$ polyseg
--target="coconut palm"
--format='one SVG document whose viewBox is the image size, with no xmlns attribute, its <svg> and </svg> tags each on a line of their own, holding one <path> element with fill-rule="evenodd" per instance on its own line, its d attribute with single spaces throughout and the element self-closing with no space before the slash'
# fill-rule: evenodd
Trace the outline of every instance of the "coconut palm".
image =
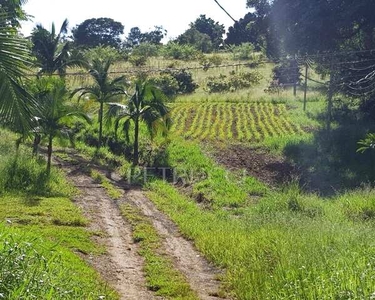
<svg viewBox="0 0 375 300">
<path fill-rule="evenodd" d="M 37 105 L 28 94 L 23 87 L 22 78 L 24 78 L 30 64 L 30 58 L 26 40 L 19 37 L 15 28 L 8 25 L 8 17 L 4 14 L 0 14 L 0 123 L 17 129 L 18 131 L 23 132 L 30 128 L 30 118 L 32 111 Z"/>
<path fill-rule="evenodd" d="M 79 88 L 74 91 L 72 95 L 79 94 L 79 100 L 87 96 L 99 103 L 98 119 L 99 125 L 99 129 L 98 148 L 102 146 L 103 134 L 103 125 L 104 105 L 117 100 L 126 94 L 125 88 L 127 84 L 126 77 L 122 76 L 112 79 L 109 76 L 109 70 L 114 61 L 113 57 L 101 58 L 96 57 L 87 62 L 86 65 L 94 82 L 93 84 L 88 86 Z"/>
<path fill-rule="evenodd" d="M 123 127 L 126 139 L 129 143 L 129 133 L 131 122 L 134 122 L 134 133 L 133 166 L 137 166 L 139 163 L 139 130 L 140 122 L 144 122 L 147 126 L 149 133 L 153 136 L 159 132 L 166 133 L 170 126 L 169 110 L 165 103 L 166 96 L 157 88 L 149 82 L 145 80 L 137 80 L 135 86 L 135 93 L 128 99 L 126 104 L 111 103 L 108 112 L 108 118 L 116 117 L 115 130 L 117 132 L 121 121 L 124 120 Z"/>
<path fill-rule="evenodd" d="M 40 113 L 33 118 L 35 126 L 34 126 L 33 131 L 38 134 L 47 138 L 48 140 L 48 147 L 47 154 L 48 158 L 47 165 L 47 174 L 50 174 L 53 146 L 53 139 L 56 137 L 65 137 L 69 135 L 69 124 L 72 120 L 72 118 L 78 117 L 90 123 L 90 120 L 88 116 L 82 112 L 73 110 L 71 106 L 66 104 L 66 102 L 69 98 L 70 94 L 62 80 L 57 78 L 46 77 L 48 78 L 42 78 L 37 80 L 33 88 L 36 97 L 40 106 Z"/>
<path fill-rule="evenodd" d="M 52 23 L 51 31 L 49 31 L 39 24 L 33 29 L 31 36 L 31 40 L 33 44 L 32 51 L 37 59 L 37 65 L 40 69 L 39 74 L 53 75 L 56 71 L 61 76 L 65 76 L 67 67 L 75 65 L 81 65 L 81 61 L 72 60 L 70 56 L 70 43 L 65 41 L 63 39 L 68 29 L 68 21 L 66 18 L 57 34 L 56 31 L 55 24 Z"/>
</svg>

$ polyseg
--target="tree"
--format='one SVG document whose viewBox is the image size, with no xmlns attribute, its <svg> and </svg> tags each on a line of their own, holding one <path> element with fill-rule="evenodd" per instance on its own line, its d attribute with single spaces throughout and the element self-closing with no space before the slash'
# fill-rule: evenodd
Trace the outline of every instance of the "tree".
<svg viewBox="0 0 375 300">
<path fill-rule="evenodd" d="M 75 45 L 85 47 L 91 48 L 96 47 L 101 45 L 106 46 L 113 47 L 120 50 L 121 45 L 121 41 L 120 37 L 124 32 L 124 27 L 121 23 L 114 20 L 110 18 L 93 18 L 87 20 L 75 27 L 72 31 Z"/>
<path fill-rule="evenodd" d="M 6 19 L 4 19 L 0 20 L 0 22 L 1 26 L 8 25 L 15 28 L 20 27 L 20 22 L 18 21 L 23 21 L 27 20 L 27 16 L 26 14 L 22 9 L 22 5 L 26 3 L 28 1 L 26 0 L 13 0 L 9 1 L 2 1 L 0 4 L 0 14 L 7 15 Z"/>
<path fill-rule="evenodd" d="M 34 118 L 35 123 L 34 132 L 37 132 L 41 135 L 47 137 L 48 141 L 47 158 L 47 174 L 50 174 L 53 145 L 53 139 L 58 136 L 62 136 L 68 132 L 68 123 L 73 118 L 78 117 L 90 123 L 89 117 L 85 114 L 79 111 L 72 110 L 71 106 L 66 104 L 70 94 L 66 87 L 64 82 L 61 79 L 48 77 L 50 78 L 45 78 L 37 79 L 36 82 L 32 85 L 31 89 L 38 101 L 40 108 L 39 113 Z"/>
<path fill-rule="evenodd" d="M 113 56 L 106 57 L 100 56 L 101 51 L 97 51 L 100 54 L 95 56 L 96 49 L 94 49 L 90 60 L 86 62 L 86 67 L 94 82 L 93 84 L 88 86 L 79 88 L 74 91 L 72 95 L 78 94 L 80 99 L 85 96 L 89 96 L 100 104 L 98 115 L 99 131 L 98 147 L 102 147 L 103 132 L 103 121 L 104 105 L 116 100 L 127 94 L 126 93 L 125 88 L 127 84 L 126 78 L 125 76 L 121 76 L 114 79 L 111 79 L 109 75 L 109 70 L 114 61 Z"/>
<path fill-rule="evenodd" d="M 375 102 L 375 89 L 374 91 L 375 78 L 371 75 L 375 70 L 373 63 L 375 43 L 375 17 L 372 13 L 375 9 L 375 2 L 371 0 L 360 0 L 356 1 L 344 0 L 321 1 L 317 0 L 274 0 L 268 18 L 273 21 L 269 23 L 269 32 L 273 32 L 273 42 L 279 53 L 288 54 L 292 56 L 299 53 L 304 54 L 313 54 L 310 59 L 316 66 L 316 71 L 321 74 L 330 76 L 330 85 L 328 89 L 328 107 L 332 106 L 332 97 L 334 93 L 341 92 L 361 100 L 363 109 L 374 112 Z"/>
<path fill-rule="evenodd" d="M 194 28 L 190 28 L 177 38 L 177 42 L 182 45 L 193 45 L 196 49 L 205 53 L 211 53 L 213 49 L 213 45 L 210 38 L 211 37 L 206 34 L 202 33 L 196 29 Z"/>
<path fill-rule="evenodd" d="M 249 12 L 232 26 L 229 27 L 225 44 L 230 45 L 239 45 L 245 43 L 249 43 L 253 44 L 258 51 L 265 49 L 267 44 L 266 43 L 268 35 L 268 21 L 264 19 L 259 17 L 254 13 Z"/>
<path fill-rule="evenodd" d="M 225 32 L 225 28 L 224 25 L 220 24 L 212 19 L 208 18 L 204 15 L 200 15 L 200 17 L 195 20 L 196 21 L 190 24 L 190 28 L 194 28 L 200 32 L 200 33 L 205 34 L 209 36 L 211 41 L 214 48 L 215 49 L 219 49 L 219 48 L 223 43 L 223 36 Z"/>
<path fill-rule="evenodd" d="M 67 66 L 80 65 L 80 62 L 71 59 L 70 52 L 70 43 L 64 40 L 65 35 L 68 29 L 68 20 L 66 19 L 63 23 L 58 33 L 56 33 L 55 23 L 52 23 L 51 31 L 49 31 L 39 24 L 34 29 L 31 35 L 31 40 L 33 44 L 32 49 L 32 53 L 37 57 L 37 66 L 40 66 L 39 74 L 53 75 L 56 71 L 60 76 L 64 76 L 66 73 Z"/>
<path fill-rule="evenodd" d="M 27 41 L 19 37 L 11 22 L 12 18 L 8 19 L 6 15 L 0 15 L 0 24 L 6 24 L 0 27 L 0 123 L 13 128 L 20 132 L 26 132 L 30 127 L 30 117 L 37 106 L 36 103 L 24 89 L 22 80 L 29 69 L 30 63 L 30 58 Z"/>
<path fill-rule="evenodd" d="M 164 101 L 165 97 L 161 91 L 147 81 L 140 79 L 136 81 L 134 94 L 130 97 L 125 105 L 117 103 L 110 105 L 110 109 L 108 111 L 108 117 L 116 117 L 115 128 L 116 133 L 120 123 L 124 119 L 123 128 L 127 141 L 130 141 L 129 134 L 131 122 L 134 122 L 134 143 L 133 166 L 137 166 L 139 163 L 139 126 L 142 121 L 146 124 L 151 136 L 153 136 L 160 131 L 166 133 L 170 125 L 169 110 Z"/>
<path fill-rule="evenodd" d="M 143 43 L 146 43 L 158 45 L 160 44 L 162 39 L 166 36 L 167 32 L 162 26 L 156 26 L 155 25 L 154 30 L 148 32 L 142 33 L 139 27 L 132 27 L 126 39 L 125 46 L 125 47 L 129 48 L 133 48 Z"/>
</svg>

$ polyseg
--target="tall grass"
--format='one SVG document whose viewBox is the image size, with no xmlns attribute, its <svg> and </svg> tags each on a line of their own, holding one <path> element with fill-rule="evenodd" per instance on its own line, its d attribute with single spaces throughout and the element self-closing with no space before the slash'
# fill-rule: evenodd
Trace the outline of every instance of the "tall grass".
<svg viewBox="0 0 375 300">
<path fill-rule="evenodd" d="M 13 229 L 0 225 L 0 298 L 9 299 L 116 299 L 116 295 L 106 288 L 92 269 L 90 269 L 73 253 L 46 240 L 42 239 L 36 235 L 31 233 L 25 233 L 24 230 Z"/>
<path fill-rule="evenodd" d="M 331 202 L 315 197 L 297 196 L 291 192 L 273 194 L 264 198 L 258 203 L 236 215 L 220 210 L 212 211 L 202 210 L 186 196 L 182 196 L 177 190 L 164 182 L 154 182 L 151 186 L 150 198 L 179 225 L 183 233 L 194 240 L 197 246 L 208 258 L 227 270 L 225 280 L 228 291 L 232 292 L 240 299 L 366 299 L 375 292 L 375 285 L 373 279 L 375 275 L 374 264 L 374 235 L 372 222 L 354 222 L 346 217 L 346 210 L 341 209 L 344 205 L 341 198 Z M 360 200 L 361 192 L 358 192 L 350 198 Z"/>
<path fill-rule="evenodd" d="M 369 299 L 375 291 L 374 245 L 375 235 L 373 228 L 375 219 L 374 206 L 374 190 L 370 188 L 349 192 L 330 199 L 325 199 L 313 194 L 304 194 L 296 184 L 275 190 L 267 190 L 255 198 L 249 193 L 244 193 L 246 185 L 242 185 L 235 181 L 235 177 L 228 176 L 224 178 L 215 174 L 221 170 L 193 144 L 175 142 L 170 149 L 170 160 L 178 165 L 204 170 L 212 175 L 208 181 L 193 182 L 193 190 L 205 182 L 207 189 L 203 191 L 213 204 L 208 208 L 199 204 L 187 194 L 165 182 L 159 181 L 152 182 L 149 186 L 149 197 L 178 224 L 183 234 L 192 239 L 205 256 L 227 271 L 224 281 L 227 291 L 234 294 L 238 299 Z M 237 199 L 237 208 L 228 209 L 227 203 L 232 203 L 231 199 Z"/>
</svg>

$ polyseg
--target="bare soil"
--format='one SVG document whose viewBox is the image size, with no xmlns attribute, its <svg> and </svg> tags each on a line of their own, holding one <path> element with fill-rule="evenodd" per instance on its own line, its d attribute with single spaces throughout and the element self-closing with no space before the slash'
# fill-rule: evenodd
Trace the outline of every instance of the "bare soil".
<svg viewBox="0 0 375 300">
<path fill-rule="evenodd" d="M 201 255 L 196 249 L 193 243 L 182 236 L 177 227 L 165 214 L 161 213 L 139 188 L 131 187 L 124 183 L 118 175 L 105 168 L 86 161 L 74 152 L 69 152 L 70 157 L 74 159 L 68 162 L 56 158 L 57 162 L 66 172 L 70 181 L 79 189 L 80 193 L 74 200 L 90 221 L 89 230 L 104 233 L 95 237 L 96 242 L 106 247 L 107 254 L 95 257 L 84 257 L 101 275 L 107 281 L 117 290 L 122 299 L 146 300 L 159 299 L 159 297 L 155 297 L 151 291 L 147 290 L 145 276 L 143 271 L 144 261 L 138 253 L 138 245 L 133 242 L 130 224 L 121 216 L 119 204 L 128 202 L 137 206 L 151 221 L 163 241 L 163 250 L 171 259 L 174 265 L 186 278 L 191 287 L 202 300 L 217 300 L 220 287 L 220 283 L 217 279 L 220 271 L 215 268 L 206 260 Z M 108 177 L 112 183 L 124 190 L 124 196 L 117 201 L 110 199 L 103 188 L 94 182 L 87 172 L 91 169 L 95 169 Z"/>
<path fill-rule="evenodd" d="M 60 164 L 66 172 L 69 179 L 80 191 L 79 195 L 74 198 L 75 203 L 81 208 L 85 216 L 90 221 L 89 230 L 103 233 L 95 238 L 96 242 L 105 246 L 107 254 L 95 257 L 85 257 L 89 262 L 101 275 L 109 284 L 115 288 L 120 295 L 121 299 L 144 300 L 155 299 L 150 291 L 147 291 L 145 277 L 143 271 L 143 261 L 142 257 L 138 255 L 138 246 L 133 242 L 131 228 L 130 224 L 124 221 L 116 204 L 113 200 L 108 197 L 105 191 L 100 185 L 96 184 L 90 176 L 86 172 L 88 164 L 82 161 L 77 164 L 73 164 L 58 160 Z"/>
<path fill-rule="evenodd" d="M 220 164 L 231 170 L 246 170 L 248 174 L 257 178 L 261 181 L 271 186 L 278 185 L 289 182 L 300 177 L 300 173 L 298 169 L 287 161 L 283 157 L 270 154 L 267 150 L 260 148 L 252 148 L 241 145 L 232 145 L 227 147 L 219 149 L 213 153 L 214 159 Z"/>
<path fill-rule="evenodd" d="M 154 204 L 144 195 L 142 191 L 132 189 L 127 192 L 124 199 L 135 205 L 142 210 L 143 214 L 149 218 L 163 241 L 163 249 L 168 256 L 172 258 L 175 268 L 183 274 L 189 283 L 191 287 L 198 295 L 201 300 L 216 300 L 221 299 L 218 295 L 220 284 L 217 277 L 222 273 L 212 265 L 206 261 L 196 249 L 192 242 L 184 238 L 179 231 L 176 225 L 164 214 L 159 211 Z"/>
</svg>

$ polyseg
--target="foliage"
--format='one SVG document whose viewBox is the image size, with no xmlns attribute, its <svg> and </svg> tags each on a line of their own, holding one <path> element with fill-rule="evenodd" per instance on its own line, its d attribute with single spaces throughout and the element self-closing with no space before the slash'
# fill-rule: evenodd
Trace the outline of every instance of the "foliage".
<svg viewBox="0 0 375 300">
<path fill-rule="evenodd" d="M 375 149 L 375 134 L 373 133 L 369 133 L 365 138 L 365 139 L 359 141 L 358 143 L 359 149 L 358 147 L 357 152 L 361 152 L 362 153 L 368 150 L 370 150 Z"/>
<path fill-rule="evenodd" d="M 161 132 L 165 135 L 170 127 L 169 110 L 165 103 L 165 95 L 157 88 L 148 81 L 143 79 L 138 79 L 135 84 L 135 92 L 127 101 L 125 105 L 117 103 L 111 103 L 107 115 L 109 119 L 115 118 L 115 134 L 120 126 L 120 121 L 124 119 L 123 128 L 127 142 L 130 140 L 129 133 L 131 122 L 134 122 L 134 141 L 133 166 L 137 166 L 139 162 L 139 127 L 141 121 L 145 123 L 149 132 L 152 137 Z"/>
<path fill-rule="evenodd" d="M 180 88 L 179 83 L 174 76 L 170 73 L 166 72 L 159 75 L 158 76 L 150 77 L 150 82 L 161 90 L 167 97 L 172 98 L 176 96 L 179 92 Z"/>
<path fill-rule="evenodd" d="M 243 17 L 239 21 L 235 22 L 233 26 L 229 27 L 227 35 L 225 42 L 226 45 L 240 45 L 243 43 L 250 43 L 255 45 L 256 50 L 260 50 L 263 45 L 264 41 L 262 41 L 265 33 L 264 29 L 264 25 L 258 19 L 257 15 L 254 13 L 248 13 Z"/>
<path fill-rule="evenodd" d="M 37 107 L 35 102 L 25 90 L 22 81 L 30 65 L 30 58 L 26 40 L 20 38 L 11 26 L 0 26 L 0 123 L 8 126 L 19 132 L 25 133 L 30 127 L 30 121 L 33 110 Z M 7 19 L 4 15 L 0 15 L 0 23 L 7 23 Z"/>
<path fill-rule="evenodd" d="M 92 62 L 94 61 L 108 59 L 114 62 L 120 60 L 121 56 L 116 48 L 112 48 L 114 47 L 100 45 L 100 46 L 93 48 L 88 49 L 84 51 L 84 59 L 88 62 Z"/>
<path fill-rule="evenodd" d="M 141 56 L 143 56 L 147 58 L 152 57 L 157 57 L 159 54 L 160 47 L 159 46 L 149 42 L 144 42 L 134 47 L 131 52 L 132 55 Z"/>
<path fill-rule="evenodd" d="M 200 15 L 199 19 L 198 17 L 192 24 L 191 22 L 190 26 L 193 30 L 194 29 L 203 34 L 205 34 L 210 38 L 213 48 L 217 50 L 223 43 L 223 36 L 225 32 L 225 28 L 224 25 L 220 24 L 212 19 L 211 18 L 207 18 L 206 15 Z"/>
<path fill-rule="evenodd" d="M 208 77 L 206 88 L 209 93 L 217 93 L 233 91 L 237 90 L 251 87 L 260 83 L 260 81 L 262 78 L 261 74 L 255 71 L 256 72 L 250 72 L 237 74 L 233 73 L 229 77 L 225 75 L 221 74 L 220 76 L 216 77 Z"/>
<path fill-rule="evenodd" d="M 58 34 L 56 31 L 55 24 L 52 23 L 51 31 L 49 31 L 39 24 L 33 30 L 31 35 L 32 49 L 32 53 L 37 57 L 37 65 L 40 69 L 39 74 L 53 75 L 56 71 L 61 76 L 65 75 L 67 66 L 79 65 L 79 62 L 71 60 L 70 54 L 71 44 L 68 42 L 64 41 L 64 39 L 68 29 L 68 20 L 66 19 L 63 23 Z"/>
<path fill-rule="evenodd" d="M 170 42 L 162 48 L 162 54 L 165 58 L 169 58 L 188 61 L 189 60 L 193 60 L 198 56 L 199 52 L 194 46 L 186 44 L 185 45 L 181 45 L 175 42 Z"/>
<path fill-rule="evenodd" d="M 128 61 L 135 67 L 138 67 L 146 65 L 148 59 L 147 56 L 133 54 L 128 57 Z"/>
<path fill-rule="evenodd" d="M 303 131 L 293 122 L 288 117 L 285 104 L 259 103 L 233 103 L 218 102 L 214 103 L 194 104 L 189 103 L 176 104 L 172 111 L 172 119 L 175 120 L 171 131 L 177 134 L 175 135 L 191 139 L 204 140 L 252 143 L 260 143 L 272 137 L 283 137 L 299 135 L 303 135 Z"/>
<path fill-rule="evenodd" d="M 28 17 L 25 12 L 22 8 L 22 5 L 26 3 L 27 0 L 14 0 L 10 1 L 4 1 L 0 3 L 0 13 L 2 16 L 6 16 L 6 18 L 2 18 L 0 21 L 0 27 L 6 26 L 10 26 L 14 28 L 20 27 L 20 21 L 25 21 L 29 18 Z"/>
<path fill-rule="evenodd" d="M 255 49 L 255 48 L 252 44 L 248 43 L 242 43 L 242 44 L 235 46 L 229 46 L 227 47 L 230 52 L 232 53 L 233 57 L 233 59 L 245 60 L 254 59 Z"/>
<path fill-rule="evenodd" d="M 274 67 L 272 71 L 273 73 L 273 83 L 271 84 L 271 88 L 270 90 L 276 89 L 278 92 L 277 85 L 281 88 L 290 86 L 294 86 L 294 87 L 300 84 L 301 80 L 301 74 L 300 67 L 298 64 L 298 62 L 292 59 L 287 59 L 289 60 L 284 60 Z"/>
<path fill-rule="evenodd" d="M 57 136 L 69 136 L 69 122 L 75 117 L 81 118 L 85 121 L 90 122 L 89 117 L 82 112 L 77 110 L 73 110 L 72 107 L 66 104 L 70 94 L 65 85 L 63 80 L 50 77 L 46 78 L 37 79 L 34 83 L 30 85 L 30 89 L 38 101 L 39 107 L 39 113 L 34 116 L 35 124 L 33 131 L 35 133 L 48 138 L 48 148 L 47 153 L 48 159 L 47 170 L 47 174 L 50 174 L 53 139 Z"/>
<path fill-rule="evenodd" d="M 188 45 L 193 46 L 198 50 L 204 53 L 208 53 L 212 52 L 213 48 L 213 45 L 209 35 L 202 33 L 195 28 L 194 27 L 187 30 L 176 39 L 176 42 L 180 44 L 181 45 Z"/>
<path fill-rule="evenodd" d="M 74 44 L 77 46 L 87 47 L 89 48 L 101 46 L 107 46 L 115 48 L 120 49 L 121 45 L 121 41 L 120 37 L 124 32 L 124 27 L 121 23 L 114 20 L 110 18 L 92 18 L 86 20 L 72 29 Z"/>
<path fill-rule="evenodd" d="M 193 80 L 192 74 L 189 72 L 185 70 L 181 70 L 179 71 L 173 71 L 169 72 L 174 78 L 177 82 L 178 84 L 178 93 L 181 94 L 190 94 L 194 92 L 199 86 Z"/>
<path fill-rule="evenodd" d="M 201 60 L 200 58 L 200 64 L 204 67 L 202 68 L 206 71 L 212 66 L 219 66 L 222 64 L 223 60 L 223 58 L 219 55 L 215 54 L 211 56 L 202 56 Z"/>
<path fill-rule="evenodd" d="M 142 33 L 139 27 L 135 27 L 131 28 L 125 43 L 124 46 L 127 48 L 133 48 L 140 45 L 144 43 L 156 45 L 160 45 L 162 39 L 166 36 L 167 32 L 162 26 L 156 26 L 155 25 L 154 30 L 148 32 Z"/>
<path fill-rule="evenodd" d="M 85 87 L 81 87 L 75 90 L 72 95 L 79 95 L 79 100 L 85 97 L 90 98 L 99 103 L 100 107 L 98 112 L 99 132 L 98 147 L 102 147 L 103 129 L 103 125 L 104 105 L 114 101 L 120 100 L 126 93 L 125 89 L 127 85 L 127 81 L 125 76 L 121 76 L 113 79 L 110 77 L 109 70 L 114 63 L 114 59 L 112 55 L 108 56 L 93 55 L 86 63 L 86 67 L 94 82 L 93 84 Z M 100 47 L 94 50 L 94 53 L 99 50 L 99 55 L 102 51 Z"/>
</svg>

